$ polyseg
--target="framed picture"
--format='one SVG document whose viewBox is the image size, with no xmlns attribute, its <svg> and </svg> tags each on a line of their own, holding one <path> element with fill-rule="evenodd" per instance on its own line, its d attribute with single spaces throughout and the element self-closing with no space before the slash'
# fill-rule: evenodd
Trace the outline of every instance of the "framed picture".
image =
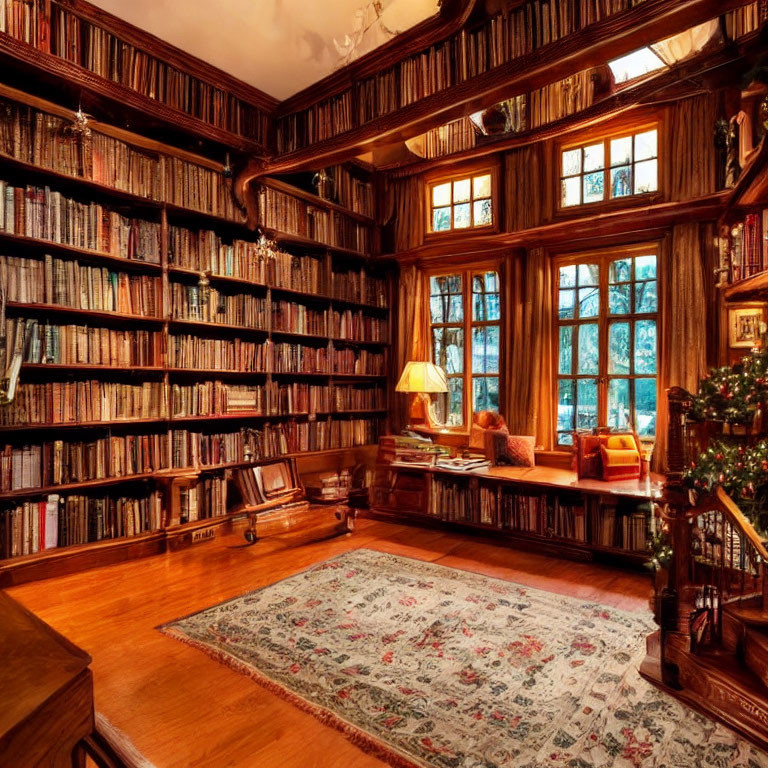
<svg viewBox="0 0 768 768">
<path fill-rule="evenodd" d="M 759 341 L 762 334 L 766 331 L 765 314 L 765 305 L 761 303 L 728 308 L 729 344 L 730 348 L 751 348 Z"/>
</svg>

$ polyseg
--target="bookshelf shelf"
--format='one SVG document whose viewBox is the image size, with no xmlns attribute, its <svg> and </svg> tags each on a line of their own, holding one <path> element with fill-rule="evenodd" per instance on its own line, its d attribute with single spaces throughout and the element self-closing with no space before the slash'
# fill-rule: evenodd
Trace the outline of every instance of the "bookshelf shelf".
<svg viewBox="0 0 768 768">
<path fill-rule="evenodd" d="M 267 178 L 260 180 L 264 185 L 303 200 L 313 206 L 335 211 L 351 218 L 361 223 L 373 226 L 376 222 L 373 218 L 354 211 L 344 206 L 277 179 L 271 178 Z"/>
<path fill-rule="evenodd" d="M 158 325 L 163 325 L 164 319 L 160 317 L 115 312 L 108 310 L 93 310 L 74 308 L 58 305 L 50 304 L 10 302 L 7 303 L 7 308 L 16 312 L 30 313 L 36 315 L 55 315 L 80 317 L 109 322 L 122 322 Z"/>
<path fill-rule="evenodd" d="M 206 378 L 222 376 L 231 377 L 264 377 L 268 375 L 268 371 L 245 370 L 229 369 L 201 368 L 190 368 L 172 367 L 170 366 L 162 370 L 166 371 L 171 375 L 175 375 L 197 377 L 201 376 Z"/>
<path fill-rule="evenodd" d="M 29 488 L 0 492 L 0 500 L 20 499 L 51 494 L 58 494 L 129 483 L 138 482 L 154 478 L 156 473 L 150 472 L 146 473 L 105 478 L 36 488 Z"/>
<path fill-rule="evenodd" d="M 125 368 L 108 365 L 68 364 L 28 363 L 22 363 L 22 372 L 27 371 L 59 372 L 66 373 L 72 372 L 97 373 L 109 372 L 121 374 L 131 374 L 136 373 L 143 374 L 158 373 L 163 374 L 167 369 L 161 366 L 132 366 L 129 368 Z"/>
<path fill-rule="evenodd" d="M 211 282 L 236 285 L 246 287 L 252 289 L 259 289 L 265 292 L 270 287 L 267 284 L 255 282 L 248 279 L 211 273 L 207 275 Z M 191 268 L 174 266 L 168 266 L 168 272 L 169 276 L 179 276 L 179 277 L 199 279 L 200 275 L 200 271 Z"/>
<path fill-rule="evenodd" d="M 158 263 L 126 258 L 111 254 L 67 245 L 48 240 L 10 233 L 0 229 L 0 244 L 6 243 L 14 247 L 66 257 L 93 264 L 114 267 L 121 270 L 162 273 L 162 265 Z"/>
<path fill-rule="evenodd" d="M 267 235 L 278 243 L 317 251 L 326 251 L 330 253 L 346 256 L 367 261 L 369 259 L 369 255 L 358 250 L 346 248 L 329 244 L 325 242 L 295 234 L 267 227 L 262 227 L 262 229 Z"/>
<path fill-rule="evenodd" d="M 195 329 L 205 332 L 226 332 L 230 333 L 235 332 L 239 335 L 254 335 L 263 336 L 269 334 L 268 329 L 230 324 L 217 323 L 177 318 L 172 318 L 167 321 L 170 329 Z"/>
<path fill-rule="evenodd" d="M 151 426 L 159 425 L 168 423 L 168 418 L 158 417 L 156 418 L 137 418 L 96 421 L 65 422 L 44 424 L 37 423 L 27 424 L 0 425 L 0 429 L 4 432 L 21 431 L 51 431 L 81 429 L 109 429 L 114 427 Z"/>
</svg>

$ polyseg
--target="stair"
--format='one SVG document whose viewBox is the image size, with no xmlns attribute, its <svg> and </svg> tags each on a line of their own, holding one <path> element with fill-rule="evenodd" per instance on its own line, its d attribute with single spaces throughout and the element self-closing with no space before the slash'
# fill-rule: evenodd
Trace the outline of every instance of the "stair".
<svg viewBox="0 0 768 768">
<path fill-rule="evenodd" d="M 730 650 L 733 650 L 744 664 L 764 686 L 768 687 L 768 611 L 763 610 L 760 597 L 733 603 L 723 606 L 723 645 Z"/>
</svg>

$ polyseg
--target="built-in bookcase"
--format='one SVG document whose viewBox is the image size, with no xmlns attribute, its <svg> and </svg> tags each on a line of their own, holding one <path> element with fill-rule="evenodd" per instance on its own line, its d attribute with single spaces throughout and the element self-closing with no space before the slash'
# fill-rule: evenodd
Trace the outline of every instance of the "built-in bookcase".
<svg viewBox="0 0 768 768">
<path fill-rule="evenodd" d="M 388 275 L 369 264 L 375 224 L 359 201 L 350 209 L 279 180 L 268 180 L 264 188 L 279 195 L 261 232 L 248 229 L 222 165 L 131 134 L 76 130 L 75 114 L 8 90 L 0 106 L 0 277 L 6 292 L 6 316 L 1 347 L 6 362 L 21 354 L 21 377 L 13 403 L 0 408 L 0 580 L 13 581 L 17 564 L 28 573 L 33 562 L 83 553 L 83 562 L 94 562 L 94 548 L 113 548 L 136 541 L 136 551 L 156 551 L 168 537 L 227 519 L 227 476 L 235 468 L 277 456 L 357 449 L 375 443 L 386 424 L 390 331 Z M 180 496 L 179 481 L 196 483 L 194 513 L 170 526 L 169 499 Z M 370 193 L 359 180 L 349 200 Z"/>
<path fill-rule="evenodd" d="M 76 89 L 80 94 L 111 102 L 119 109 L 149 125 L 161 123 L 172 132 L 182 131 L 224 147 L 247 152 L 264 152 L 267 145 L 271 112 L 276 103 L 273 99 L 240 81 L 82 0 L 0 0 L 0 54 L 12 60 L 16 66 L 36 75 L 40 86 L 51 75 L 60 79 L 64 90 Z"/>
</svg>

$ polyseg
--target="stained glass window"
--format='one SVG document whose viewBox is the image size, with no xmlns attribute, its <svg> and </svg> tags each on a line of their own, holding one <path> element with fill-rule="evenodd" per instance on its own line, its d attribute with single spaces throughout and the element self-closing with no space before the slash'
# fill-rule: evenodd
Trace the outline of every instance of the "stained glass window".
<svg viewBox="0 0 768 768">
<path fill-rule="evenodd" d="M 493 225 L 492 176 L 488 170 L 478 174 L 432 184 L 430 188 L 430 212 L 429 227 L 431 232 L 440 232 L 489 226 Z"/>
<path fill-rule="evenodd" d="M 556 391 L 558 445 L 571 445 L 573 430 L 606 426 L 622 429 L 633 427 L 641 438 L 654 438 L 656 427 L 657 324 L 657 256 L 650 250 L 646 253 L 634 251 L 631 255 L 608 254 L 578 262 L 558 265 L 556 276 L 558 297 L 556 313 L 558 354 L 557 386 Z"/>
<path fill-rule="evenodd" d="M 658 191 L 658 130 L 653 128 L 638 133 L 607 139 L 581 147 L 562 150 L 560 206 L 565 208 Z"/>
</svg>

